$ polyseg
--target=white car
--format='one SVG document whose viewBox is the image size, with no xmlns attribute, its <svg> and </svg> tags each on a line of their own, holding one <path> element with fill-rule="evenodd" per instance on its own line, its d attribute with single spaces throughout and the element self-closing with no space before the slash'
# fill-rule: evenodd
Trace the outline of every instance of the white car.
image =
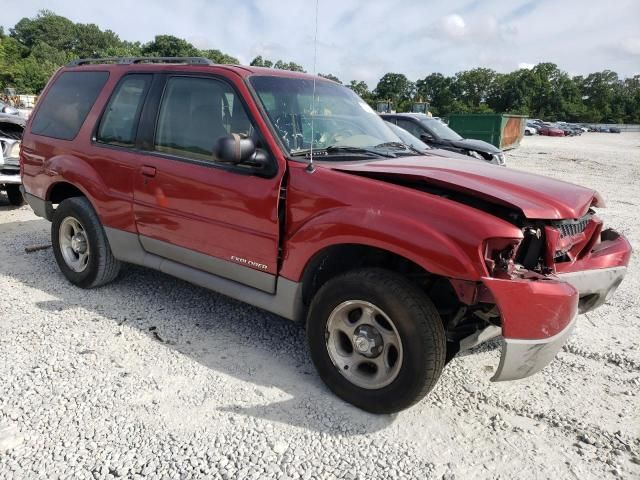
<svg viewBox="0 0 640 480">
<path fill-rule="evenodd" d="M 525 126 L 524 133 L 527 136 L 536 135 L 538 134 L 538 130 L 534 127 L 530 126 Z"/>
</svg>

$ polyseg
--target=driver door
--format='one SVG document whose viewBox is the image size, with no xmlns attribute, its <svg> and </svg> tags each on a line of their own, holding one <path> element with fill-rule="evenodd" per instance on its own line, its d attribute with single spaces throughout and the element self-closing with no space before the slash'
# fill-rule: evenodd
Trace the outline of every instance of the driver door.
<svg viewBox="0 0 640 480">
<path fill-rule="evenodd" d="M 134 212 L 141 245 L 150 253 L 269 292 L 274 292 L 278 250 L 278 201 L 282 170 L 270 178 L 260 178 L 244 168 L 219 162 L 214 153 L 214 146 L 221 137 L 235 133 L 253 136 L 258 135 L 241 98 L 230 84 L 218 77 L 192 76 L 169 76 L 154 112 L 145 112 L 145 118 L 157 118 L 150 148 L 140 158 L 140 167 L 134 183 Z"/>
</svg>

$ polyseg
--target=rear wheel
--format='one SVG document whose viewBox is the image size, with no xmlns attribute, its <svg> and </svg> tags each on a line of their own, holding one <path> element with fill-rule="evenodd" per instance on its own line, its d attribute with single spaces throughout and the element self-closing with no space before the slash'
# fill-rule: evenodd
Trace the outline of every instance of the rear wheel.
<svg viewBox="0 0 640 480">
<path fill-rule="evenodd" d="M 6 185 L 6 189 L 8 200 L 10 204 L 16 206 L 20 206 L 24 204 L 24 199 L 22 193 L 20 192 L 19 185 L 12 184 L 10 185 Z"/>
<path fill-rule="evenodd" d="M 321 377 L 333 392 L 345 400 L 365 410 L 375 413 L 393 413 L 408 407 L 422 399 L 435 385 L 444 366 L 446 350 L 444 329 L 437 311 L 426 295 L 406 279 L 396 273 L 379 269 L 360 269 L 339 276 L 326 283 L 318 292 L 312 302 L 307 323 L 307 336 L 312 359 Z"/>
<path fill-rule="evenodd" d="M 104 230 L 93 208 L 87 199 L 83 197 L 74 197 L 64 200 L 55 210 L 52 222 L 52 242 L 55 258 L 61 270 L 67 279 L 73 284 L 83 288 L 94 288 L 110 282 L 116 278 L 120 268 L 120 262 L 113 256 Z"/>
</svg>

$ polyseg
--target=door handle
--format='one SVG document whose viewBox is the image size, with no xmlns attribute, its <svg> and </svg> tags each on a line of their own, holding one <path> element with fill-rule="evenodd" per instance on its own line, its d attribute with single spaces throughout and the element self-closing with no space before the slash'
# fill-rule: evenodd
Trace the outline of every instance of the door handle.
<svg viewBox="0 0 640 480">
<path fill-rule="evenodd" d="M 146 177 L 155 177 L 156 173 L 156 168 L 152 166 L 143 165 L 141 171 L 142 175 Z"/>
</svg>

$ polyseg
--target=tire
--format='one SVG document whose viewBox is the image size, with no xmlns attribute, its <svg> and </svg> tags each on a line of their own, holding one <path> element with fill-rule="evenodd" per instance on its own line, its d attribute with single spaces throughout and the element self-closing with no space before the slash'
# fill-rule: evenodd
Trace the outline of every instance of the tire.
<svg viewBox="0 0 640 480">
<path fill-rule="evenodd" d="M 71 283 L 82 288 L 95 288 L 106 284 L 114 280 L 118 275 L 121 264 L 113 255 L 103 228 L 97 215 L 89 201 L 84 197 L 72 197 L 61 202 L 54 212 L 51 230 L 52 242 L 55 258 L 61 271 Z M 84 238 L 84 242 L 77 242 L 85 246 L 85 250 L 78 253 L 70 251 L 70 247 L 64 245 L 66 241 L 61 236 L 61 232 L 77 232 L 73 237 Z M 74 263 L 75 256 L 78 256 L 78 263 Z M 86 260 L 81 260 L 86 253 Z"/>
<path fill-rule="evenodd" d="M 22 206 L 25 202 L 22 193 L 20 192 L 19 185 L 12 184 L 10 185 L 6 185 L 6 190 L 8 198 L 9 203 L 14 206 Z"/>
<path fill-rule="evenodd" d="M 372 413 L 394 413 L 409 407 L 419 401 L 436 385 L 445 364 L 446 348 L 445 332 L 439 315 L 429 298 L 413 284 L 399 274 L 376 268 L 368 268 L 350 271 L 332 279 L 322 286 L 312 300 L 307 320 L 307 338 L 312 360 L 321 378 L 336 395 L 355 406 Z M 394 343 L 384 340 L 382 347 L 373 341 L 369 345 L 384 352 L 374 359 L 366 358 L 356 350 L 362 347 L 360 336 L 368 326 L 377 325 L 375 330 L 389 338 L 399 337 L 399 348 L 393 356 Z M 385 366 L 391 366 L 389 375 L 368 362 L 383 361 Z M 349 330 L 353 324 L 360 326 L 349 335 L 339 330 L 346 324 Z M 371 321 L 363 320 L 365 311 L 371 308 L 382 313 L 366 317 Z M 378 373 L 387 383 L 377 381 Z M 336 324 L 340 326 L 337 331 L 333 328 Z M 365 332 L 372 339 L 375 335 Z M 355 310 L 347 310 L 355 306 Z"/>
</svg>

